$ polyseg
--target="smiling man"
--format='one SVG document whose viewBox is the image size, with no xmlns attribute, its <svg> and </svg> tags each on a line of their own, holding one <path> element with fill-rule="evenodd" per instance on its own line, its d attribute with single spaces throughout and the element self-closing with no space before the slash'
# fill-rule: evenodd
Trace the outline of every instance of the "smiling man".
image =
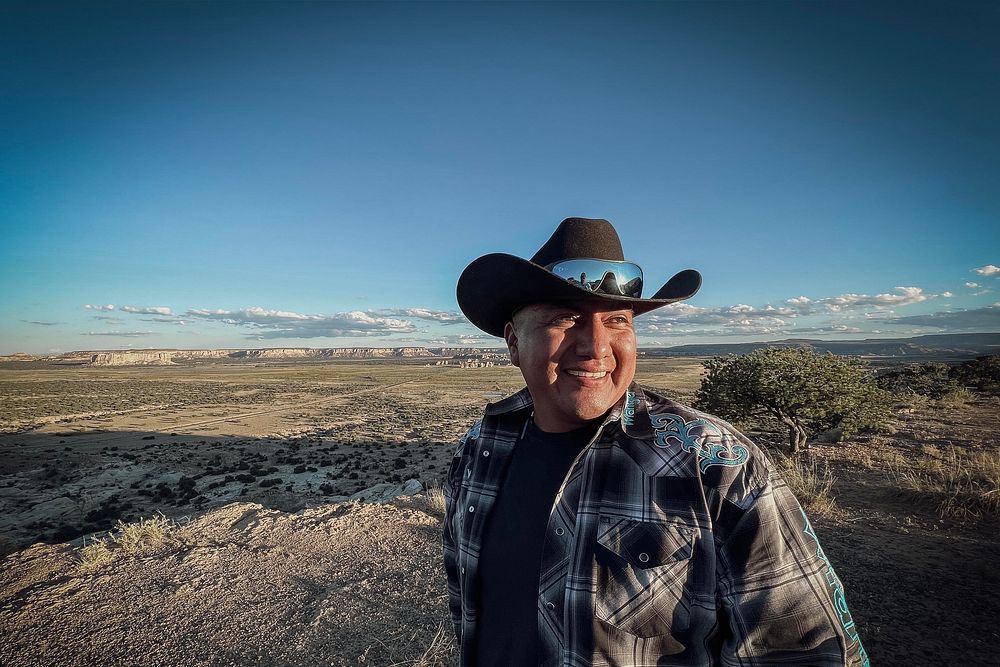
<svg viewBox="0 0 1000 667">
<path fill-rule="evenodd" d="M 762 452 L 729 424 L 646 390 L 634 382 L 637 351 L 633 317 L 694 295 L 702 280 L 695 270 L 680 271 L 649 299 L 642 299 L 642 269 L 625 260 L 617 233 L 606 220 L 568 218 L 529 261 L 507 254 L 489 254 L 470 263 L 458 282 L 458 301 L 468 319 L 485 332 L 504 338 L 527 388 L 487 408 L 484 416 L 459 442 L 445 487 L 446 511 L 443 540 L 451 610 L 463 665 L 828 665 L 869 664 L 837 578 L 800 506 Z"/>
</svg>

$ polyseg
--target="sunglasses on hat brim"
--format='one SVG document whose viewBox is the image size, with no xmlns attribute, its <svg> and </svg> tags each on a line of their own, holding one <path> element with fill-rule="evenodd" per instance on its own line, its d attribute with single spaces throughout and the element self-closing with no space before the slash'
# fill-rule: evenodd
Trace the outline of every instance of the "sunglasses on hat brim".
<svg viewBox="0 0 1000 667">
<path fill-rule="evenodd" d="M 612 296 L 622 296 L 636 298 L 641 298 L 642 286 L 642 269 L 636 264 L 632 262 L 582 258 L 559 261 L 548 265 L 544 268 L 559 277 L 590 292 Z"/>
</svg>

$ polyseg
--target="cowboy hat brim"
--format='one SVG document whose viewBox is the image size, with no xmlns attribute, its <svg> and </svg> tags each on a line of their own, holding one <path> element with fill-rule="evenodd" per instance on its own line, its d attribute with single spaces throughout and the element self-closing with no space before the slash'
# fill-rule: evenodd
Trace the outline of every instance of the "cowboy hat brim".
<svg viewBox="0 0 1000 667">
<path fill-rule="evenodd" d="M 480 257 L 469 264 L 460 276 L 457 287 L 457 298 L 461 310 L 474 325 L 491 335 L 503 337 L 504 327 L 518 308 L 535 303 L 574 301 L 584 300 L 615 308 L 631 308 L 636 316 L 669 304 L 689 298 L 697 292 L 701 284 L 701 276 L 696 270 L 686 269 L 677 273 L 649 299 L 594 293 L 552 273 L 541 266 L 525 259 L 504 253 L 492 253 Z"/>
</svg>

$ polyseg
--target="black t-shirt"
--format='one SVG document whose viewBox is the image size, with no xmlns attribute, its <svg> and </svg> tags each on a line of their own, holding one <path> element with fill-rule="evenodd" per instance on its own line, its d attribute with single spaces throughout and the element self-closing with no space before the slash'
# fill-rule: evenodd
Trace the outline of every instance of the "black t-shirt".
<svg viewBox="0 0 1000 667">
<path fill-rule="evenodd" d="M 515 446 L 504 481 L 485 530 L 479 561 L 480 603 L 474 664 L 478 667 L 516 667 L 539 664 L 537 605 L 541 553 L 550 511 L 557 492 L 574 459 L 595 433 L 597 423 L 566 433 L 547 433 L 539 430 L 530 419 L 523 436 Z"/>
</svg>

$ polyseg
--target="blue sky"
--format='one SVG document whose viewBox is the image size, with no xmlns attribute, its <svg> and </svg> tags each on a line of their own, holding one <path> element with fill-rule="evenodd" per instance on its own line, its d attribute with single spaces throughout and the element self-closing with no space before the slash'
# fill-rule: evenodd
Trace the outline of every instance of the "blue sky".
<svg viewBox="0 0 1000 667">
<path fill-rule="evenodd" d="M 213 347 L 500 344 L 477 331 L 456 312 L 455 281 L 467 262 L 490 251 L 530 257 L 565 216 L 606 217 L 619 228 L 626 254 L 645 268 L 648 295 L 680 268 L 698 268 L 705 285 L 693 299 L 636 320 L 642 345 L 811 337 L 850 338 L 1000 330 L 1000 46 L 1000 8 L 994 3 L 329 4 L 319 3 L 32 3 L 0 5 L 0 353 L 143 347 Z"/>
</svg>

